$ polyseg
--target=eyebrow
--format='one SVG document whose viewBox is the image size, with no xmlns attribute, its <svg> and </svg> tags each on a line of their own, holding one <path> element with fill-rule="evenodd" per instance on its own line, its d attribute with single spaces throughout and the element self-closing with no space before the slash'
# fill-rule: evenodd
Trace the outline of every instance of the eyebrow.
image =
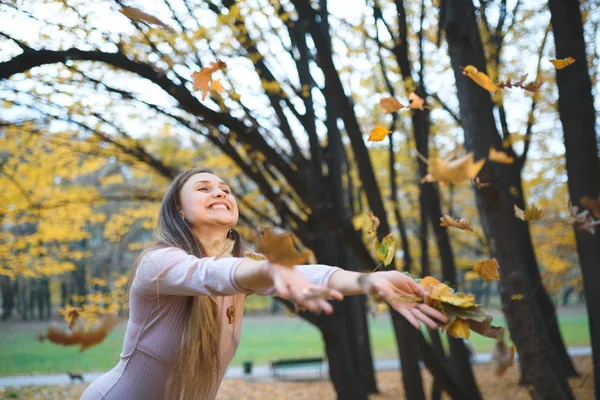
<svg viewBox="0 0 600 400">
<path fill-rule="evenodd" d="M 209 180 L 199 180 L 194 183 L 194 186 L 198 184 L 199 183 L 213 183 L 213 181 Z M 229 187 L 229 185 L 222 181 L 219 181 L 218 184 L 220 185 L 224 185 Z"/>
</svg>

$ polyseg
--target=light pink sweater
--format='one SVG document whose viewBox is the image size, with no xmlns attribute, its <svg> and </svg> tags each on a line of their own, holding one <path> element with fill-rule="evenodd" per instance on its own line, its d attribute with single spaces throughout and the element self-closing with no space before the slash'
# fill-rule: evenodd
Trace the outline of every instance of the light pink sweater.
<svg viewBox="0 0 600 400">
<path fill-rule="evenodd" d="M 211 391 L 210 399 L 214 399 L 226 370 L 236 351 L 240 338 L 242 314 L 245 294 L 252 293 L 236 285 L 234 271 L 244 259 L 235 257 L 216 259 L 212 257 L 200 258 L 187 254 L 183 250 L 170 247 L 149 252 L 140 262 L 131 287 L 129 305 L 129 318 L 120 360 L 116 367 L 93 382 L 82 395 L 81 400 L 103 399 L 112 400 L 138 399 L 142 400 L 163 399 L 166 382 L 173 367 L 181 344 L 181 335 L 187 316 L 186 300 L 188 296 L 206 295 L 215 297 L 220 304 L 222 319 L 220 366 L 218 370 L 218 379 Z M 312 283 L 326 287 L 331 274 L 340 268 L 321 265 L 306 265 L 295 267 Z M 226 309 L 235 302 L 236 312 L 234 323 L 229 325 Z M 271 288 L 256 294 L 262 295 L 276 295 L 275 289 Z"/>
</svg>

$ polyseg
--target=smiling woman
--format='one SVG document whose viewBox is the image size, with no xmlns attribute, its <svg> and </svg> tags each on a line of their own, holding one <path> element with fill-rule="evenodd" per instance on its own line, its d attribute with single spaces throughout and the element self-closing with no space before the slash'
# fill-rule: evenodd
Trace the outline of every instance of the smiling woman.
<svg viewBox="0 0 600 400">
<path fill-rule="evenodd" d="M 396 271 L 378 272 L 367 276 L 324 265 L 303 265 L 291 267 L 243 258 L 243 245 L 241 237 L 235 229 L 239 215 L 236 201 L 227 185 L 208 169 L 194 169 L 181 172 L 175 177 L 162 202 L 156 232 L 156 242 L 141 254 L 131 274 L 129 297 L 130 316 L 119 362 L 116 367 L 92 383 L 83 394 L 82 399 L 214 399 L 227 367 L 235 354 L 239 341 L 243 306 L 246 294 L 273 295 L 291 299 L 313 312 L 330 313 L 334 310 L 327 300 L 341 300 L 344 295 L 373 292 L 388 302 L 418 328 L 420 320 L 432 328 L 438 327 L 434 319 L 445 321 L 445 317 L 425 304 L 401 303 L 394 299 L 407 295 L 427 296 L 425 291 L 410 278 Z M 234 243 L 228 254 L 218 256 L 213 244 L 218 241 L 223 243 L 228 238 Z"/>
</svg>

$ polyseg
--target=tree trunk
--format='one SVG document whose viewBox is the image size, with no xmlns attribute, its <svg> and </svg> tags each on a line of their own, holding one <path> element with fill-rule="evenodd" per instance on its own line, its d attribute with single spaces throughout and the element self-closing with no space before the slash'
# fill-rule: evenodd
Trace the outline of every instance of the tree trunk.
<svg viewBox="0 0 600 400">
<path fill-rule="evenodd" d="M 8 276 L 0 276 L 0 289 L 2 293 L 2 320 L 4 321 L 10 318 L 12 314 L 14 307 L 14 295 L 15 297 L 14 289 L 15 285 Z"/>
<path fill-rule="evenodd" d="M 581 13 L 578 0 L 549 0 L 549 4 L 557 58 L 573 57 L 577 60 L 574 64 L 557 72 L 557 83 L 559 94 L 558 108 L 561 122 L 563 127 L 569 192 L 572 203 L 581 207 L 580 202 L 582 195 L 597 199 L 600 194 L 600 161 L 598 157 L 598 144 L 596 140 L 595 124 L 596 118 L 592 88 L 588 70 Z M 585 294 L 588 312 L 595 380 L 595 398 L 600 400 L 600 314 L 595 308 L 600 302 L 600 229 L 594 235 L 576 230 L 577 249 L 582 270 Z"/>
<path fill-rule="evenodd" d="M 534 399 L 573 399 L 563 370 L 558 367 L 559 362 L 533 291 L 543 290 L 543 286 L 531 287 L 531 270 L 538 271 L 526 223 L 515 218 L 513 208 L 516 201 L 513 194 L 515 189 L 520 190 L 520 167 L 516 165 L 492 165 L 488 163 L 481 172 L 483 180 L 493 184 L 489 187 L 476 191 L 476 198 L 483 226 L 493 251 L 501 266 L 500 291 L 504 310 L 513 340 L 519 352 L 522 369 Z M 471 64 L 483 72 L 487 69 L 472 0 L 446 0 L 443 4 L 441 25 L 445 30 L 451 62 L 456 81 L 462 123 L 465 134 L 465 143 L 468 151 L 474 151 L 476 158 L 485 157 L 490 147 L 501 148 L 501 139 L 496 127 L 493 112 L 493 105 L 490 94 L 462 74 L 462 68 Z M 516 295 L 525 296 L 522 300 Z"/>
</svg>

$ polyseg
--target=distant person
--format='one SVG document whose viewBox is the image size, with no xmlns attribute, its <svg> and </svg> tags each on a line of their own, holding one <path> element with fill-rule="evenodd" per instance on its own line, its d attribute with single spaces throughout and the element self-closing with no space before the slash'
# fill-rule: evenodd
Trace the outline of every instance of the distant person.
<svg viewBox="0 0 600 400">
<path fill-rule="evenodd" d="M 328 299 L 342 300 L 342 296 L 363 293 L 357 278 L 363 274 L 323 265 L 307 265 L 290 268 L 268 262 L 244 258 L 241 235 L 234 229 L 238 221 L 238 207 L 229 187 L 217 176 L 205 169 L 191 169 L 175 177 L 161 204 L 156 232 L 157 242 L 141 254 L 132 272 L 129 294 L 129 319 L 120 360 L 116 367 L 93 382 L 84 392 L 81 399 L 149 400 L 154 399 L 214 399 L 227 368 L 235 353 L 239 342 L 245 297 L 249 294 L 275 295 L 291 299 L 313 312 L 332 313 L 333 307 L 323 298 L 315 297 L 314 293 L 329 289 Z M 397 271 L 374 272 L 368 276 L 368 285 L 384 296 L 411 295 L 426 296 L 425 291 L 409 277 Z M 437 326 L 434 320 L 447 321 L 442 314 L 425 304 L 395 302 L 393 306 L 418 329 L 420 320 L 434 330 Z M 224 244 L 226 237 L 236 242 L 229 254 L 220 257 L 213 244 L 219 239 Z"/>
</svg>

